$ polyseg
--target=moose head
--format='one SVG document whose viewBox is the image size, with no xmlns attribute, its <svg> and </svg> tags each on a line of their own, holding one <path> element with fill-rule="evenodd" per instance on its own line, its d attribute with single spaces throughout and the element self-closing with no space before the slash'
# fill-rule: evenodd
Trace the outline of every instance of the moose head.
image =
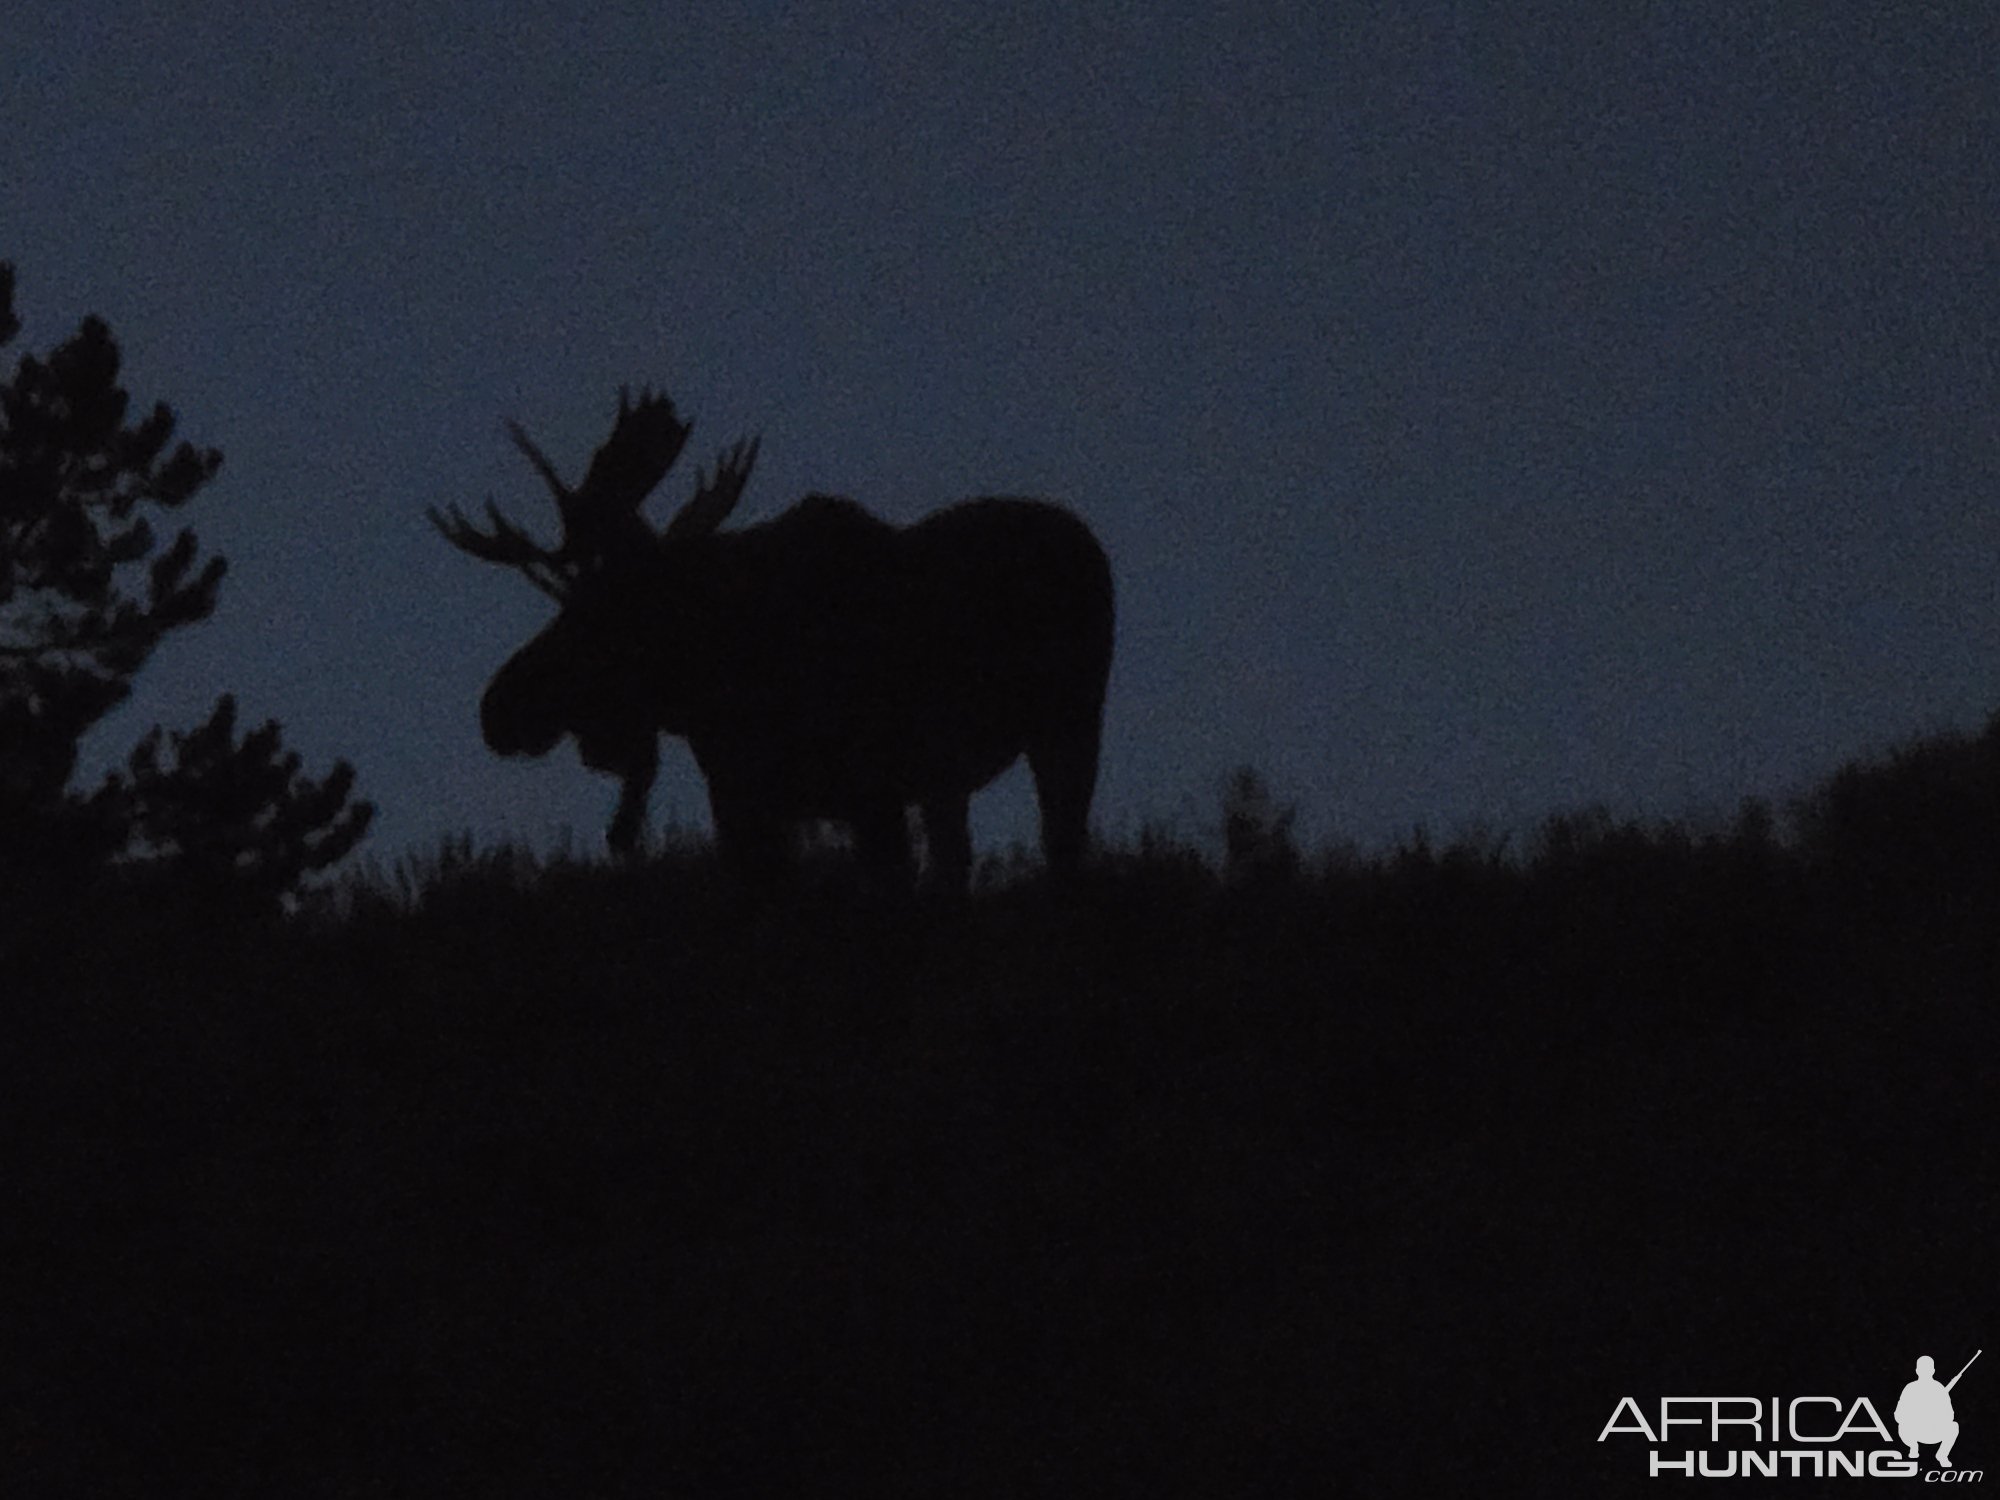
<svg viewBox="0 0 2000 1500">
<path fill-rule="evenodd" d="M 585 765 L 621 776 L 624 790 L 606 837 L 614 852 L 630 853 L 640 842 L 647 799 L 657 770 L 657 735 L 665 724 L 657 706 L 633 690 L 633 683 L 657 679 L 635 669 L 635 658 L 649 652 L 648 620 L 635 616 L 635 607 L 651 590 L 663 559 L 720 526 L 740 498 L 758 453 L 759 440 L 740 441 L 720 455 L 712 475 L 700 470 L 695 494 L 659 533 L 642 516 L 640 507 L 679 456 L 691 431 L 666 396 L 642 390 L 636 402 L 621 388 L 613 432 L 596 451 L 580 484 L 571 487 L 518 422 L 505 424 L 509 436 L 550 490 L 557 507 L 562 537 L 555 547 L 544 546 L 487 499 L 487 528 L 473 524 L 456 506 L 426 514 L 449 543 L 483 561 L 514 568 L 562 607 L 556 619 L 503 664 L 481 698 L 480 721 L 486 746 L 502 756 L 545 756 L 567 734 L 575 736 Z"/>
</svg>

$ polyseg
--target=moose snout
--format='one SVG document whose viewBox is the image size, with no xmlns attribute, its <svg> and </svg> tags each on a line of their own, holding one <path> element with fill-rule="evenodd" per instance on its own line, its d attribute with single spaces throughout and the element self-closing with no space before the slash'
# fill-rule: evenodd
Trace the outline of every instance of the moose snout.
<svg viewBox="0 0 2000 1500">
<path fill-rule="evenodd" d="M 481 699 L 480 718 L 483 739 L 490 750 L 502 756 L 542 756 L 552 750 L 565 731 L 557 716 L 535 711 L 536 705 L 518 691 L 519 686 L 504 669 L 494 680 Z"/>
</svg>

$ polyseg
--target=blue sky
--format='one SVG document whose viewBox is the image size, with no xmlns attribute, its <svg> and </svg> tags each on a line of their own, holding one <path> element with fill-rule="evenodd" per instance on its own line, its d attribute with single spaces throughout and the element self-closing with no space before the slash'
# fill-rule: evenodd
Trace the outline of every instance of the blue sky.
<svg viewBox="0 0 2000 1500">
<path fill-rule="evenodd" d="M 1744 793 L 1784 796 L 1850 756 L 2000 708 L 2000 447 L 1994 349 L 2000 298 L 2000 18 L 1986 8 L 1864 4 L 1517 7 L 444 5 L 417 0 L 189 20 L 162 7 L 74 5 L 13 17 L 0 56 L 0 256 L 17 264 L 24 349 L 45 350 L 97 311 L 121 340 L 135 397 L 171 401 L 189 438 L 224 449 L 224 473 L 187 517 L 233 566 L 216 619 L 169 642 L 91 752 L 105 765 L 155 720 L 190 725 L 227 689 L 320 767 L 344 754 L 382 809 L 372 847 L 387 855 L 455 830 L 595 840 L 615 793 L 564 749 L 546 763 L 500 763 L 480 745 L 474 706 L 485 679 L 550 609 L 523 581 L 454 553 L 426 527 L 426 504 L 497 497 L 516 517 L 546 525 L 545 499 L 498 426 L 513 415 L 571 469 L 604 434 L 620 383 L 663 385 L 697 421 L 690 459 L 752 430 L 765 438 L 743 513 L 762 519 L 812 489 L 849 494 L 899 520 L 972 493 L 1048 494 L 1086 515 L 1115 561 L 1121 604 L 1099 821 L 1114 833 L 1158 817 L 1199 833 L 1232 766 L 1258 765 L 1318 839 L 1517 825 L 1582 801 L 1645 814 L 1729 810 Z M 989 846 L 1033 827 L 1020 772 L 975 804 L 975 835 Z M 700 782 L 683 749 L 669 751 L 655 812 L 704 818 Z"/>
</svg>

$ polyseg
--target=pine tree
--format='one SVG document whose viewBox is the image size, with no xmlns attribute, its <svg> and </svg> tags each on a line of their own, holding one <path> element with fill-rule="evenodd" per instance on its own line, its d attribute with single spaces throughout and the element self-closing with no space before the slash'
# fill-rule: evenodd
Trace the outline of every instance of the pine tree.
<svg viewBox="0 0 2000 1500">
<path fill-rule="evenodd" d="M 133 679 L 167 633 L 209 618 L 226 568 L 221 557 L 202 558 L 195 534 L 183 528 L 161 548 L 154 523 L 187 504 L 219 471 L 220 453 L 173 441 L 175 417 L 163 402 L 128 427 L 129 395 L 119 384 L 120 351 L 104 321 L 89 316 L 45 361 L 26 354 L 0 392 L 0 908 L 73 900 L 91 881 L 169 878 L 178 888 L 233 893 L 272 903 L 307 873 L 345 857 L 364 833 L 374 809 L 350 799 L 355 773 L 343 760 L 321 781 L 304 776 L 273 722 L 238 740 L 233 697 L 223 695 L 207 723 L 186 733 L 153 729 L 132 752 L 127 766 L 85 794 L 72 786 L 80 739 L 128 696 Z M 0 262 L 0 348 L 18 334 L 12 266 Z"/>
</svg>

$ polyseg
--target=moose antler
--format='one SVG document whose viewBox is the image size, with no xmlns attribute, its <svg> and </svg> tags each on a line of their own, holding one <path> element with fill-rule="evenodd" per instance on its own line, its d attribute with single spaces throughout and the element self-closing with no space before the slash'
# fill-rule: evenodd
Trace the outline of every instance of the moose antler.
<svg viewBox="0 0 2000 1500">
<path fill-rule="evenodd" d="M 538 588 L 560 602 L 566 598 L 571 571 L 561 553 L 544 547 L 504 516 L 489 497 L 485 506 L 493 529 L 482 533 L 455 504 L 442 513 L 435 505 L 426 509 L 427 517 L 449 543 L 482 560 L 517 568 Z"/>
<path fill-rule="evenodd" d="M 637 405 L 630 403 L 629 388 L 621 387 L 618 413 L 613 432 L 593 456 L 582 485 L 572 500 L 574 508 L 594 520 L 600 515 L 636 510 L 676 460 L 692 428 L 679 420 L 669 399 L 643 388 Z"/>
<path fill-rule="evenodd" d="M 739 501 L 760 448 L 761 440 L 759 436 L 738 443 L 719 455 L 712 479 L 706 468 L 697 471 L 697 494 L 672 517 L 662 536 L 662 541 L 675 541 L 708 534 L 720 526 Z"/>
<path fill-rule="evenodd" d="M 555 471 L 552 464 L 519 423 L 509 418 L 502 426 L 514 444 L 523 454 L 548 486 L 557 502 L 559 510 L 566 518 L 575 500 L 574 494 Z"/>
<path fill-rule="evenodd" d="M 541 545 L 501 513 L 490 498 L 485 502 L 492 530 L 482 532 L 454 505 L 445 513 L 431 506 L 426 513 L 443 536 L 455 546 L 480 559 L 517 568 L 540 589 L 561 602 L 580 569 L 602 551 L 606 535 L 624 519 L 627 523 L 679 454 L 691 429 L 679 420 L 668 397 L 643 388 L 635 405 L 628 387 L 620 387 L 618 414 L 611 434 L 594 454 L 582 485 L 574 490 L 564 483 L 545 454 L 517 422 L 504 423 L 508 435 L 550 489 L 562 520 L 563 539 L 555 550 Z"/>
</svg>

